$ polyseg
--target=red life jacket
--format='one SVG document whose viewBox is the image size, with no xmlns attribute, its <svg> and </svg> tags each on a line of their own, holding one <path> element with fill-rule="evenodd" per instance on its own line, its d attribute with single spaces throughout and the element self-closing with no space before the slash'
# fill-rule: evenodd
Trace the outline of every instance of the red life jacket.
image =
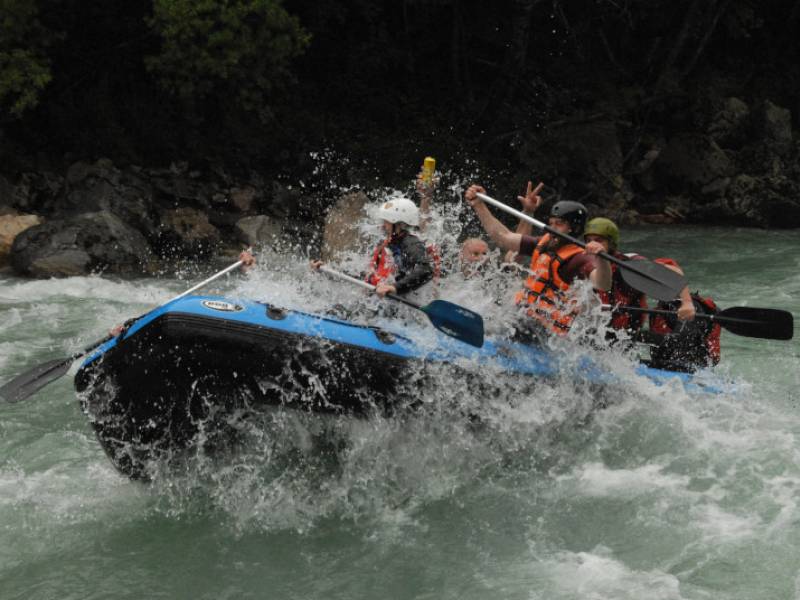
<svg viewBox="0 0 800 600">
<path fill-rule="evenodd" d="M 389 240 L 385 239 L 377 245 L 374 251 L 370 262 L 370 266 L 366 281 L 372 285 L 377 285 L 391 278 L 395 274 L 396 269 L 392 255 L 388 248 L 389 244 Z M 439 254 L 438 249 L 434 244 L 426 244 L 425 250 L 431 260 L 433 267 L 433 282 L 438 283 L 441 273 L 441 258 Z"/>
<path fill-rule="evenodd" d="M 571 287 L 560 277 L 559 268 L 572 257 L 583 252 L 582 248 L 574 244 L 565 244 L 554 250 L 546 248 L 551 236 L 547 233 L 539 241 L 532 256 L 530 266 L 531 275 L 525 281 L 525 289 L 516 294 L 516 304 L 525 303 L 530 306 L 526 313 L 541 323 L 548 329 L 560 335 L 565 334 L 569 329 L 575 314 L 574 301 L 564 293 Z"/>
<path fill-rule="evenodd" d="M 385 239 L 376 246 L 371 259 L 369 271 L 366 278 L 366 282 L 376 286 L 392 277 L 395 271 L 395 267 L 391 253 L 388 249 L 389 240 Z"/>
<path fill-rule="evenodd" d="M 438 248 L 434 243 L 428 243 L 425 248 L 433 266 L 433 282 L 438 285 L 441 274 L 441 257 L 439 253 Z"/>
<path fill-rule="evenodd" d="M 612 306 L 635 306 L 647 308 L 647 301 L 645 295 L 629 286 L 622 278 L 618 264 L 611 263 L 612 275 L 612 286 L 610 291 L 595 290 L 602 302 Z M 637 314 L 625 311 L 613 313 L 610 325 L 614 329 L 636 331 L 644 325 L 647 317 L 646 313 Z M 645 258 L 634 254 L 629 255 L 614 251 L 613 256 L 621 260 L 632 260 Z"/>
</svg>

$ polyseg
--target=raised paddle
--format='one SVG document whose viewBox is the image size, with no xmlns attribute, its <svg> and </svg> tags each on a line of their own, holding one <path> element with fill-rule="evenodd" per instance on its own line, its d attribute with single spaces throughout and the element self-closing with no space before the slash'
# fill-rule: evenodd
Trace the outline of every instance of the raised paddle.
<svg viewBox="0 0 800 600">
<path fill-rule="evenodd" d="M 791 313 L 783 310 L 751 307 L 732 307 L 713 314 L 697 313 L 694 318 L 703 319 L 718 323 L 728 331 L 737 335 L 748 337 L 781 340 L 791 340 L 793 336 L 793 317 Z M 629 306 L 612 307 L 608 305 L 603 306 L 616 312 L 646 313 L 650 314 L 677 315 L 677 311 L 673 311 Z"/>
<path fill-rule="evenodd" d="M 664 301 L 670 301 L 677 298 L 687 284 L 685 278 L 678 273 L 662 265 L 645 260 L 625 261 L 619 259 L 604 252 L 597 255 L 621 267 L 621 276 L 628 285 L 648 296 Z M 562 238 L 582 248 L 587 247 L 584 242 L 558 231 L 544 223 L 522 212 L 516 210 L 482 193 L 477 193 L 477 197 L 483 201 L 494 206 L 551 234 Z"/>
<path fill-rule="evenodd" d="M 390 293 L 385 296 L 424 312 L 434 327 L 451 337 L 477 347 L 482 347 L 484 339 L 484 327 L 481 315 L 456 304 L 442 300 L 436 300 L 426 305 L 421 305 L 405 298 Z M 373 291 L 375 286 L 323 265 L 318 268 L 325 273 Z"/>
<path fill-rule="evenodd" d="M 115 336 L 109 335 L 102 339 L 68 357 L 49 361 L 39 365 L 14 378 L 0 388 L 0 399 L 10 403 L 18 402 L 27 398 L 32 395 L 40 389 L 64 375 L 69 369 L 73 362 L 113 338 Z M 244 261 L 240 260 L 159 306 L 159 307 L 179 299 L 197 290 L 218 278 L 242 265 Z M 144 314 L 129 321 L 137 321 Z"/>
</svg>

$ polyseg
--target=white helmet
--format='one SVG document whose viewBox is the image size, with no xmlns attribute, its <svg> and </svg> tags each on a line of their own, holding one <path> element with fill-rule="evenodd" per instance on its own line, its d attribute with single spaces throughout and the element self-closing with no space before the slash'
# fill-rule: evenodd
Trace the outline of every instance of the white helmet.
<svg viewBox="0 0 800 600">
<path fill-rule="evenodd" d="M 378 211 L 378 218 L 388 221 L 394 224 L 401 222 L 414 227 L 419 226 L 419 210 L 413 201 L 403 197 L 399 197 L 388 201 L 382 204 Z"/>
</svg>

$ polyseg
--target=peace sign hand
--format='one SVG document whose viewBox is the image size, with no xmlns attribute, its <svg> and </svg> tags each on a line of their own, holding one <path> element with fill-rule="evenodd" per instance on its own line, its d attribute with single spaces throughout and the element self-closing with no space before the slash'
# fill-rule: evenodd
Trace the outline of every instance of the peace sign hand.
<svg viewBox="0 0 800 600">
<path fill-rule="evenodd" d="M 544 183 L 540 182 L 534 189 L 532 183 L 530 180 L 527 185 L 527 190 L 525 196 L 518 196 L 518 199 L 522 205 L 523 211 L 528 214 L 533 214 L 535 211 L 541 204 L 543 200 L 539 194 L 539 192 L 544 188 Z"/>
</svg>

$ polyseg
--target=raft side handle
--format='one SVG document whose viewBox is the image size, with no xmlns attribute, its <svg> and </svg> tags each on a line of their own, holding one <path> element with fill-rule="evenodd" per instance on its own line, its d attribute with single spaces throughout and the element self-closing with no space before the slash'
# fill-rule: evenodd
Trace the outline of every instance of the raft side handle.
<svg viewBox="0 0 800 600">
<path fill-rule="evenodd" d="M 267 317 L 273 320 L 284 320 L 287 316 L 287 310 L 283 308 L 272 305 L 267 305 L 266 312 Z"/>
</svg>

